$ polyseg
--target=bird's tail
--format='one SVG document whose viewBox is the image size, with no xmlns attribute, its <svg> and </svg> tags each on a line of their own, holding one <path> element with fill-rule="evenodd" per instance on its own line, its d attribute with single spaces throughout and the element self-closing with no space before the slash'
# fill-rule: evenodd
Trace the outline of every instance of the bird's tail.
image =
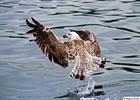
<svg viewBox="0 0 140 100">
<path fill-rule="evenodd" d="M 85 78 L 91 75 L 95 71 L 96 67 L 100 66 L 98 67 L 103 68 L 105 67 L 106 59 L 107 58 L 103 58 L 90 55 L 87 51 L 87 55 L 85 59 L 81 58 L 82 57 L 78 55 L 74 58 L 76 59 L 76 63 L 70 74 L 70 77 L 72 77 L 76 79 L 85 80 Z"/>
<path fill-rule="evenodd" d="M 86 77 L 91 75 L 98 65 L 99 61 L 97 58 L 98 57 L 94 57 L 87 52 L 86 53 L 85 51 L 86 55 L 84 58 L 82 55 L 78 54 L 75 56 L 76 63 L 70 74 L 70 76 L 76 79 L 85 80 Z"/>
</svg>

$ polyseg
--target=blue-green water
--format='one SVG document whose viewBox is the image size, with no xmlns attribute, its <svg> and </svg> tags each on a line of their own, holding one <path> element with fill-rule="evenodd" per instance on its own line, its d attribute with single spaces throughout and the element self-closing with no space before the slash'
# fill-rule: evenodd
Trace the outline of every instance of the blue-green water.
<svg viewBox="0 0 140 100">
<path fill-rule="evenodd" d="M 62 36 L 64 32 L 68 29 L 86 29 L 91 31 L 95 33 L 101 46 L 103 56 L 105 56 L 108 60 L 108 62 L 105 69 L 99 69 L 94 73 L 93 77 L 96 82 L 95 91 L 90 95 L 86 97 L 94 97 L 100 100 L 115 100 L 121 100 L 125 96 L 140 96 L 140 0 L 70 0 L 5 0 L 1 0 L 0 3 L 0 100 L 78 100 L 81 98 L 76 95 L 72 95 L 68 91 L 81 85 L 80 81 L 78 85 L 76 80 L 69 78 L 69 74 L 72 68 L 73 64 L 68 68 L 64 69 L 55 64 L 50 63 L 45 55 L 43 55 L 41 51 L 32 40 L 34 38 L 29 35 L 25 35 L 25 32 L 29 30 L 25 23 L 26 18 L 34 17 L 41 22 L 46 26 L 50 27 L 58 36 Z"/>
</svg>

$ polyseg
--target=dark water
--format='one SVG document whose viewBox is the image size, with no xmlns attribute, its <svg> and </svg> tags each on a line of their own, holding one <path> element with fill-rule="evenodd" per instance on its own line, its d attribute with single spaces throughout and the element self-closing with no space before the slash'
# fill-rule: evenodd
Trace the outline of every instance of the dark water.
<svg viewBox="0 0 140 100">
<path fill-rule="evenodd" d="M 62 68 L 57 65 L 50 63 L 33 41 L 28 41 L 34 39 L 28 35 L 24 35 L 28 29 L 24 22 L 26 18 L 34 17 L 45 25 L 52 28 L 57 35 L 61 36 L 66 30 L 70 28 L 79 29 L 86 29 L 91 31 L 95 33 L 100 43 L 102 49 L 102 53 L 108 60 L 107 64 L 106 69 L 100 69 L 95 72 L 93 76 L 96 83 L 95 90 L 92 94 L 86 97 L 95 97 L 99 100 L 114 100 L 121 100 L 125 96 L 140 96 L 140 0 L 0 0 L 0 100 L 79 100 L 80 97 L 72 94 L 68 92 L 69 89 L 78 87 L 77 80 L 72 79 L 68 77 L 70 70 L 71 72 L 72 67 L 65 69 Z M 81 84 L 79 81 L 79 86 Z"/>
</svg>

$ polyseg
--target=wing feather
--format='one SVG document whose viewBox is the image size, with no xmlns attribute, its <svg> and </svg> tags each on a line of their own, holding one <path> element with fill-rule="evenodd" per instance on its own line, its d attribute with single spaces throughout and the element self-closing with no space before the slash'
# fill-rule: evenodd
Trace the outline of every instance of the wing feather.
<svg viewBox="0 0 140 100">
<path fill-rule="evenodd" d="M 47 55 L 49 60 L 52 62 L 52 61 L 59 65 L 63 67 L 67 67 L 68 65 L 68 60 L 75 59 L 76 59 L 76 63 L 70 75 L 77 79 L 84 80 L 87 76 L 93 72 L 96 65 L 100 65 L 98 66 L 103 67 L 105 66 L 105 60 L 103 61 L 100 56 L 101 54 L 98 42 L 97 41 L 95 35 L 86 30 L 85 31 L 77 30 L 70 30 L 79 34 L 79 36 L 83 39 L 78 40 L 74 40 L 70 42 L 63 42 L 65 43 L 60 42 L 57 36 L 48 28 L 46 28 L 41 24 L 33 18 L 31 18 L 33 23 L 29 22 L 26 18 L 26 24 L 32 29 L 28 31 L 27 34 L 31 34 L 35 37 L 35 41 L 37 45 L 41 48 L 42 52 Z"/>
<path fill-rule="evenodd" d="M 26 24 L 31 28 L 37 28 L 37 25 L 36 25 L 32 23 L 30 23 L 26 18 Z"/>
<path fill-rule="evenodd" d="M 31 18 L 32 20 L 36 25 L 44 28 L 44 26 L 37 21 L 32 17 Z"/>
<path fill-rule="evenodd" d="M 97 40 L 95 35 L 89 31 L 87 30 L 74 30 L 70 29 L 70 31 L 74 31 L 75 32 L 85 41 L 87 42 L 85 42 L 87 46 L 87 51 L 92 55 L 100 57 L 101 56 L 101 52 L 98 41 Z"/>
<path fill-rule="evenodd" d="M 30 31 L 26 32 L 27 34 L 32 33 L 38 31 L 35 29 L 31 29 L 33 30 L 28 30 Z"/>
<path fill-rule="evenodd" d="M 88 41 L 86 40 L 92 41 L 90 40 L 94 41 L 89 37 L 91 37 L 91 33 L 89 31 L 85 30 L 76 30 L 70 29 L 70 31 L 73 31 L 77 33 L 83 40 Z"/>
<path fill-rule="evenodd" d="M 26 33 L 31 34 L 33 34 L 34 38 L 35 36 L 35 41 L 37 45 L 41 48 L 42 52 L 46 54 L 51 62 L 53 61 L 63 67 L 67 67 L 68 65 L 68 60 L 67 51 L 68 47 L 67 47 L 66 43 L 63 43 L 59 41 L 59 40 L 52 31 L 48 28 L 46 28 L 41 24 L 33 18 L 31 18 L 33 22 L 34 23 L 29 22 L 26 18 L 26 24 L 31 28 L 33 28 Z"/>
</svg>

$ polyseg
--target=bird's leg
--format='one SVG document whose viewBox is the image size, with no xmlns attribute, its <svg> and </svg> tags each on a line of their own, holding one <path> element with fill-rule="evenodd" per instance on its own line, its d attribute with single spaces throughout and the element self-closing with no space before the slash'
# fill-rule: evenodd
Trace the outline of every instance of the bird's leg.
<svg viewBox="0 0 140 100">
<path fill-rule="evenodd" d="M 70 74 L 70 77 L 73 77 L 71 78 L 75 77 L 76 69 L 78 68 L 76 68 L 78 64 L 78 62 L 76 62 L 76 63 L 72 70 Z"/>
<path fill-rule="evenodd" d="M 76 64 L 75 64 L 73 69 L 72 70 L 70 74 L 70 77 L 72 77 L 76 79 L 84 80 L 85 78 L 85 73 L 86 75 L 84 68 L 83 64 L 84 65 L 85 64 L 80 63 L 82 62 L 80 57 L 78 53 L 76 57 L 75 55 Z"/>
<path fill-rule="evenodd" d="M 77 71 L 80 61 L 80 60 L 79 56 L 76 56 L 75 61 L 76 59 L 76 63 L 73 68 L 70 74 L 70 78 L 71 76 L 72 78 L 76 76 Z"/>
</svg>

